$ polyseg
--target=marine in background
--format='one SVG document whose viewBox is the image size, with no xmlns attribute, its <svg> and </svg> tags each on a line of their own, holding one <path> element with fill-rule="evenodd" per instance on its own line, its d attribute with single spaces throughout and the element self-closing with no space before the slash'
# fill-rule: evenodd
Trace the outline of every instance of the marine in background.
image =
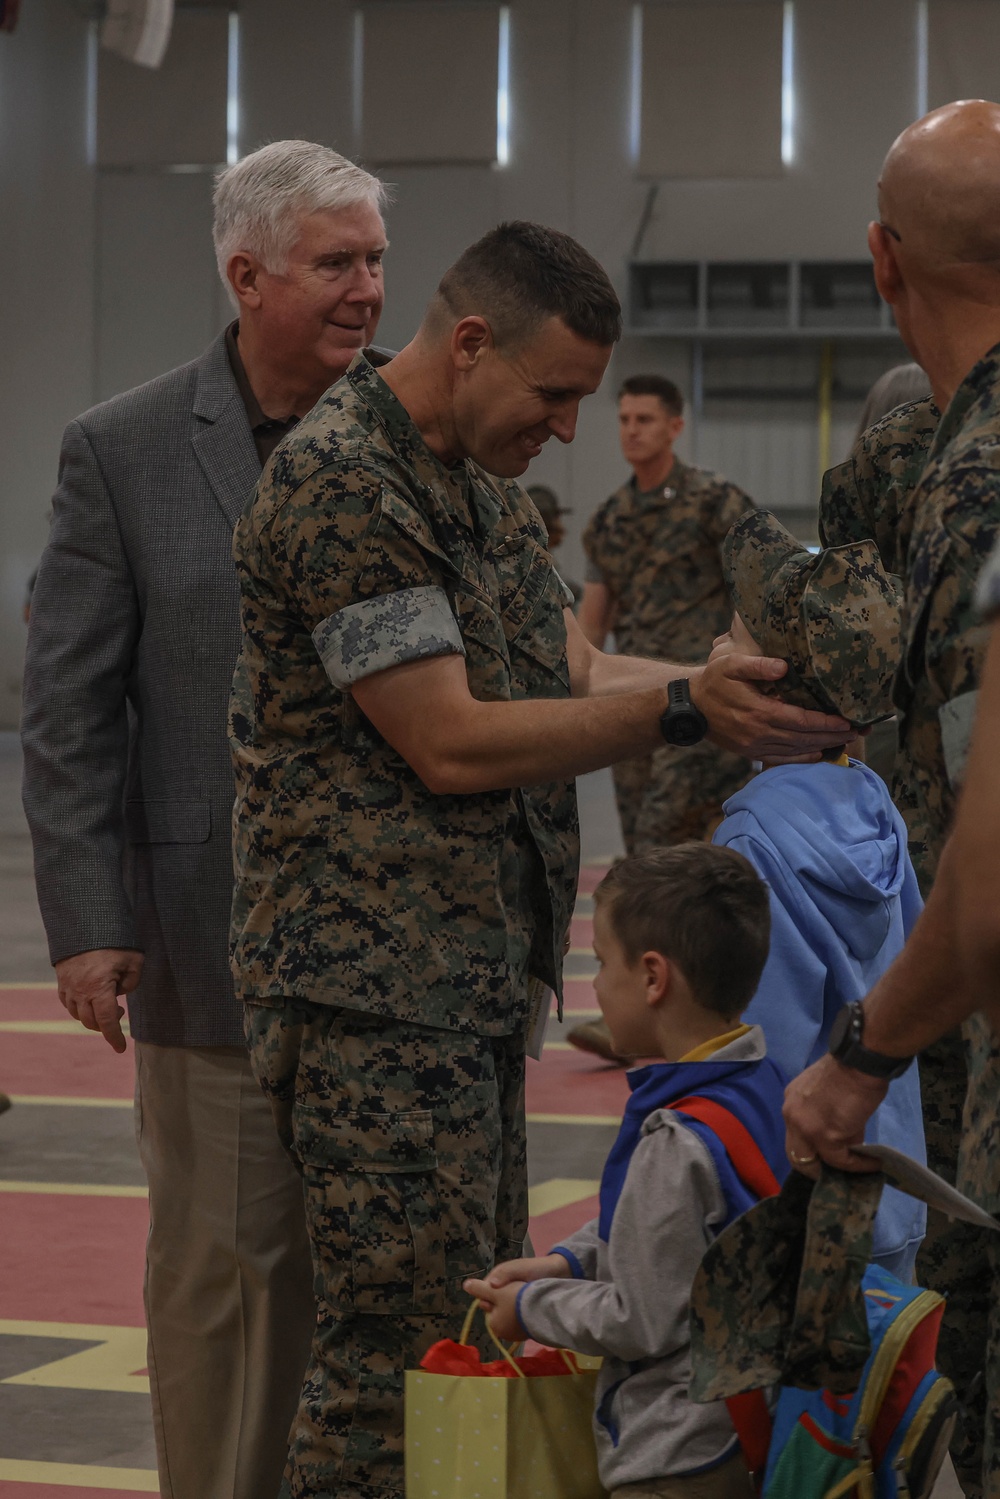
<svg viewBox="0 0 1000 1499">
<path fill-rule="evenodd" d="M 618 397 L 619 436 L 623 455 L 633 474 L 595 513 L 582 536 L 588 564 L 579 621 L 585 635 L 599 649 L 613 629 L 618 650 L 626 654 L 692 663 L 704 659 L 716 637 L 727 631 L 732 611 L 720 560 L 720 547 L 731 526 L 754 505 L 748 494 L 717 474 L 683 462 L 674 451 L 684 427 L 683 398 L 676 384 L 654 373 L 625 379 Z M 749 763 L 704 741 L 682 749 L 669 745 L 611 767 L 626 853 L 643 854 L 656 847 L 710 837 L 722 816 L 722 803 L 747 780 Z M 572 1045 L 616 1061 L 604 1022 L 581 1024 L 568 1034 Z"/>
</svg>

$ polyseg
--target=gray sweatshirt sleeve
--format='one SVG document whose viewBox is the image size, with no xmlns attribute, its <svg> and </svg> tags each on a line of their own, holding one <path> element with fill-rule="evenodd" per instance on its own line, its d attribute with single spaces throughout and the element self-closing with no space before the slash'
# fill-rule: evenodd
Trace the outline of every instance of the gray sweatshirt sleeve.
<svg viewBox="0 0 1000 1499">
<path fill-rule="evenodd" d="M 724 1221 L 725 1203 L 711 1156 L 694 1132 L 665 1114 L 635 1149 L 613 1220 L 608 1250 L 608 1278 L 597 1281 L 548 1279 L 526 1284 L 518 1296 L 518 1315 L 528 1335 L 543 1343 L 568 1347 L 583 1354 L 609 1356 L 626 1361 L 666 1357 L 687 1346 L 690 1292 L 695 1273 L 710 1239 L 709 1227 Z"/>
<path fill-rule="evenodd" d="M 549 1253 L 561 1253 L 568 1261 L 574 1278 L 596 1279 L 599 1246 L 598 1219 L 592 1219 L 573 1234 L 569 1235 L 552 1247 Z"/>
</svg>

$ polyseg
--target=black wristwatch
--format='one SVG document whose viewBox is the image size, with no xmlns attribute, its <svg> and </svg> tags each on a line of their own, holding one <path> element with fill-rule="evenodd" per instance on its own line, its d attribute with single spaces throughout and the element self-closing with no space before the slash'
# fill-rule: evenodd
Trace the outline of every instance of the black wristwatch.
<svg viewBox="0 0 1000 1499">
<path fill-rule="evenodd" d="M 706 718 L 691 702 L 688 679 L 677 679 L 668 684 L 668 706 L 660 718 L 660 727 L 663 738 L 667 743 L 677 747 L 687 747 L 699 743 L 707 734 L 709 726 Z"/>
<path fill-rule="evenodd" d="M 830 1054 L 844 1065 L 884 1081 L 891 1081 L 903 1075 L 914 1060 L 913 1056 L 902 1058 L 889 1056 L 870 1049 L 863 1045 L 864 1011 L 859 1001 L 844 1005 L 835 1018 L 830 1032 L 828 1047 Z"/>
</svg>

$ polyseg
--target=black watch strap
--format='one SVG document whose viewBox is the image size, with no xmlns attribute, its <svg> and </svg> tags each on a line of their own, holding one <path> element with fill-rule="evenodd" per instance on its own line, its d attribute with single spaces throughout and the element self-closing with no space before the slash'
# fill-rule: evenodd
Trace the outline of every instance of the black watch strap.
<svg viewBox="0 0 1000 1499">
<path fill-rule="evenodd" d="M 873 1050 L 863 1045 L 864 1011 L 860 1002 L 852 1002 L 842 1008 L 834 1020 L 829 1037 L 829 1053 L 846 1066 L 884 1081 L 890 1081 L 903 1075 L 912 1063 L 913 1057 L 893 1057 Z"/>
</svg>

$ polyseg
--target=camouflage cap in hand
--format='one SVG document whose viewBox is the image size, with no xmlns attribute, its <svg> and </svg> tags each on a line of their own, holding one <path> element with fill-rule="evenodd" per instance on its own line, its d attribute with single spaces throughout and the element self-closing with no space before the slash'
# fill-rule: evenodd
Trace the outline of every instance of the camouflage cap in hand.
<svg viewBox="0 0 1000 1499">
<path fill-rule="evenodd" d="M 735 607 L 763 653 L 786 660 L 789 672 L 773 687 L 785 702 L 840 715 L 859 729 L 893 713 L 891 690 L 902 651 L 900 602 L 896 586 L 884 570 L 874 540 L 810 552 L 769 511 L 753 509 L 734 525 L 723 544 L 723 565 Z"/>
<path fill-rule="evenodd" d="M 764 1199 L 729 1226 L 706 1251 L 691 1291 L 691 1398 L 702 1403 L 781 1383 L 807 1389 L 826 1388 L 838 1395 L 855 1390 L 871 1348 L 861 1281 L 871 1255 L 873 1224 L 883 1185 L 883 1175 L 846 1173 L 824 1165 L 818 1182 L 792 1171 L 777 1196 Z"/>
</svg>

